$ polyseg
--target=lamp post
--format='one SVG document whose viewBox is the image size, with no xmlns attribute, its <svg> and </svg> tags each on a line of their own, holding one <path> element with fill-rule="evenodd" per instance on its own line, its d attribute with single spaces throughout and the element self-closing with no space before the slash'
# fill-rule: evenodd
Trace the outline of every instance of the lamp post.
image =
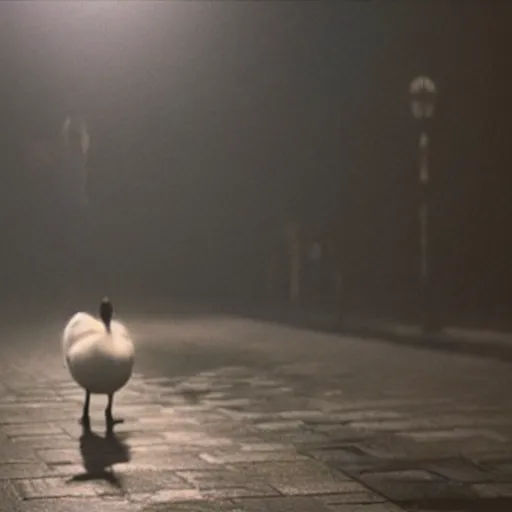
<svg viewBox="0 0 512 512">
<path fill-rule="evenodd" d="M 430 183 L 429 166 L 429 152 L 430 148 L 429 125 L 434 116 L 437 87 L 431 78 L 422 75 L 413 79 L 409 86 L 412 115 L 420 122 L 420 131 L 418 144 L 419 168 L 419 203 L 418 207 L 419 223 L 419 243 L 420 251 L 419 274 L 420 278 L 419 282 L 423 333 L 433 330 L 431 303 L 431 289 L 429 243 L 429 188 Z"/>
</svg>

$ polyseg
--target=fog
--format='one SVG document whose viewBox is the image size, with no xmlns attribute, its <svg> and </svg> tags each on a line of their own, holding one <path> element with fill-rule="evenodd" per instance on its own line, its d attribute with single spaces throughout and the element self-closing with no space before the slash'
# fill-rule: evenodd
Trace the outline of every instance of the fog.
<svg viewBox="0 0 512 512">
<path fill-rule="evenodd" d="M 1 124 L 2 231 L 2 288 L 7 302 L 51 300 L 72 290 L 74 305 L 107 294 L 113 298 L 163 302 L 178 300 L 278 303 L 289 301 L 289 253 L 285 233 L 290 220 L 303 227 L 305 256 L 310 243 L 322 241 L 320 264 L 303 256 L 301 302 L 337 308 L 336 273 L 343 273 L 344 303 L 356 308 L 405 315 L 415 307 L 418 284 L 417 149 L 418 127 L 410 113 L 408 85 L 416 74 L 432 76 L 438 86 L 438 109 L 431 128 L 431 213 L 432 277 L 436 303 L 450 316 L 505 309 L 510 300 L 512 239 L 506 227 L 512 216 L 508 194 L 511 162 L 507 139 L 510 77 L 508 57 L 510 9 L 505 2 L 345 2 L 279 2 L 41 3 L 7 2 L 0 5 Z M 75 172 L 61 141 L 61 128 L 68 114 L 85 118 L 91 141 L 84 168 L 87 184 L 88 207 L 64 209 L 62 202 L 73 195 L 62 177 Z"/>
</svg>

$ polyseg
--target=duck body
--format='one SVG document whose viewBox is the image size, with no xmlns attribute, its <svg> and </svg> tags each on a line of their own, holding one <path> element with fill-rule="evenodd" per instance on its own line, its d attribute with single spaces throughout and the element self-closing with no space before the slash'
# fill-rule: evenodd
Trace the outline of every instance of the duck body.
<svg viewBox="0 0 512 512">
<path fill-rule="evenodd" d="M 128 382 L 132 373 L 134 362 L 134 345 L 128 330 L 122 323 L 112 319 L 113 307 L 108 299 L 104 299 L 100 306 L 100 320 L 87 313 L 81 312 L 77 313 L 69 320 L 64 329 L 62 337 L 62 351 L 65 365 L 73 378 L 85 391 L 85 398 L 81 422 L 85 429 L 90 429 L 89 408 L 91 394 L 104 394 L 108 396 L 108 403 L 105 413 L 107 427 L 110 431 L 114 424 L 124 420 L 114 420 L 112 416 L 113 395 Z"/>
<path fill-rule="evenodd" d="M 108 331 L 103 322 L 86 313 L 81 312 L 75 314 L 66 325 L 63 336 L 63 353 L 66 365 L 73 379 L 83 388 L 94 394 L 112 394 L 125 386 L 131 376 L 134 363 L 134 346 L 127 328 L 122 323 L 113 320 Z"/>
</svg>

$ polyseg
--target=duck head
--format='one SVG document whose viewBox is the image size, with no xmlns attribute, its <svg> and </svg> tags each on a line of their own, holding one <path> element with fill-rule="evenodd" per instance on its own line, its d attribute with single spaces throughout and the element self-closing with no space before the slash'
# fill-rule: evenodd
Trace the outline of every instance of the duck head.
<svg viewBox="0 0 512 512">
<path fill-rule="evenodd" d="M 100 307 L 100 316 L 105 326 L 107 331 L 110 332 L 111 321 L 113 314 L 113 308 L 112 304 L 106 296 L 101 302 Z"/>
</svg>

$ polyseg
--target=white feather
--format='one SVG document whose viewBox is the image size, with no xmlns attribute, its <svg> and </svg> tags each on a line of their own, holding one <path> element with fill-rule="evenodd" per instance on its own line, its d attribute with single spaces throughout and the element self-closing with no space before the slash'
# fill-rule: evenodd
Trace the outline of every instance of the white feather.
<svg viewBox="0 0 512 512">
<path fill-rule="evenodd" d="M 112 320 L 110 333 L 101 321 L 86 313 L 79 312 L 72 317 L 64 328 L 62 339 L 62 350 L 65 364 L 68 368 L 72 377 L 82 387 L 92 393 L 103 394 L 111 394 L 123 387 L 131 377 L 134 361 L 134 345 L 128 330 L 122 323 Z"/>
</svg>

